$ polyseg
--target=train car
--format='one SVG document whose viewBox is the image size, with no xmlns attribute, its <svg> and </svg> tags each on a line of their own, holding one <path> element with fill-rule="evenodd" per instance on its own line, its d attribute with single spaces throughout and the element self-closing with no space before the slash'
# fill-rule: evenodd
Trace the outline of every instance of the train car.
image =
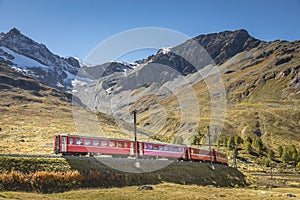
<svg viewBox="0 0 300 200">
<path fill-rule="evenodd" d="M 189 147 L 188 154 L 189 152 L 189 160 L 195 161 L 206 162 L 210 162 L 210 153 L 209 149 L 203 148 L 199 148 Z M 211 154 L 212 158 L 212 162 L 216 163 L 225 164 L 227 165 L 228 163 L 228 158 L 226 154 L 222 152 L 218 151 L 215 151 L 213 148 Z"/>
<path fill-rule="evenodd" d="M 189 147 L 188 152 L 189 156 L 189 160 L 195 161 L 199 161 L 208 162 L 210 161 L 210 153 L 209 149 L 201 148 Z M 215 156 L 213 151 L 212 154 L 212 160 L 215 161 Z"/>
<path fill-rule="evenodd" d="M 182 160 L 187 159 L 186 155 L 185 151 L 186 152 L 187 147 L 183 145 L 169 144 L 163 143 L 143 142 L 141 144 L 140 151 L 142 150 L 142 155 L 145 157 L 158 158 L 162 158 L 175 159 Z"/>
<path fill-rule="evenodd" d="M 135 154 L 134 142 L 129 140 L 119 139 L 106 138 L 86 136 L 70 135 L 57 135 L 55 138 L 55 148 L 54 150 L 56 154 L 69 155 L 88 155 L 86 154 L 95 155 L 115 155 L 134 156 Z"/>
<path fill-rule="evenodd" d="M 147 142 L 139 141 L 136 142 L 137 147 L 135 146 L 135 142 L 130 140 L 109 138 L 86 136 L 70 135 L 66 135 L 62 134 L 56 136 L 55 139 L 54 152 L 57 154 L 68 155 L 81 156 L 88 155 L 92 156 L 97 155 L 110 155 L 113 157 L 133 157 L 138 156 L 141 158 L 149 158 L 154 159 L 161 158 L 190 161 L 210 162 L 210 154 L 209 149 L 205 148 L 201 148 L 189 147 L 182 145 L 162 143 Z M 228 164 L 228 159 L 226 154 L 218 151 L 212 150 L 212 162 L 224 164 Z"/>
<path fill-rule="evenodd" d="M 228 163 L 228 158 L 227 154 L 226 154 L 222 152 L 217 151 L 215 152 L 216 156 L 216 160 L 215 161 L 216 163 L 225 164 L 227 165 Z"/>
</svg>

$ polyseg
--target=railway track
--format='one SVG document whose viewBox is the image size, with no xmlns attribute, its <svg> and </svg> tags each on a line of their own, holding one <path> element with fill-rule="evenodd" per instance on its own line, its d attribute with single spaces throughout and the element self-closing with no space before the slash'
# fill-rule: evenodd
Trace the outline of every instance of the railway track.
<svg viewBox="0 0 300 200">
<path fill-rule="evenodd" d="M 87 156 L 70 156 L 56 155 L 52 155 L 32 154 L 0 154 L 0 157 L 6 157 L 25 158 L 59 158 L 81 160 L 97 160 L 103 162 L 134 162 L 135 160 L 135 158 L 134 157 L 126 158 L 119 157 L 101 156 L 91 156 L 93 157 Z M 170 160 L 162 158 L 156 159 L 150 159 L 141 158 L 137 159 L 141 162 L 146 163 L 165 163 L 180 162 L 188 164 L 189 163 L 200 163 L 198 164 L 205 163 L 206 162 L 181 161 L 183 160 L 177 161 L 179 160 Z M 214 165 L 218 165 L 220 164 L 214 163 Z"/>
<path fill-rule="evenodd" d="M 0 157 L 17 157 L 32 158 L 63 158 L 63 156 L 55 155 L 50 155 L 34 154 L 0 154 Z"/>
</svg>

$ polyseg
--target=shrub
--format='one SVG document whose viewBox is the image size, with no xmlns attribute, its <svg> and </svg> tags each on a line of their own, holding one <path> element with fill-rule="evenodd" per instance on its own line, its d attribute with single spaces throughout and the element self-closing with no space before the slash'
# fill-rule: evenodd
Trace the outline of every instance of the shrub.
<svg viewBox="0 0 300 200">
<path fill-rule="evenodd" d="M 263 154 L 262 153 L 263 148 L 263 144 L 261 138 L 257 138 L 259 137 L 255 138 L 252 142 L 252 144 L 255 148 L 256 147 L 257 150 L 259 155 Z"/>
<path fill-rule="evenodd" d="M 61 172 L 48 172 L 44 171 L 27 174 L 17 171 L 12 171 L 8 173 L 4 170 L 0 175 L 0 188 L 4 190 L 15 191 L 19 190 L 20 191 L 34 191 L 42 193 L 62 192 L 68 190 L 80 187 L 83 179 L 82 175 L 77 171 L 70 171 L 65 173 Z"/>
<path fill-rule="evenodd" d="M 248 154 L 251 154 L 252 152 L 252 147 L 250 142 L 248 141 L 246 141 L 245 144 L 245 149 Z"/>
<path fill-rule="evenodd" d="M 0 176 L 0 183 L 1 189 L 15 191 L 19 190 L 24 191 L 29 191 L 31 190 L 29 176 L 22 173 L 23 172 L 14 171 L 14 170 L 6 174 L 6 171 L 3 171 Z"/>
<path fill-rule="evenodd" d="M 233 150 L 235 146 L 234 138 L 231 136 L 230 136 L 227 142 L 227 147 L 231 150 Z"/>
<path fill-rule="evenodd" d="M 77 188 L 81 185 L 81 180 L 82 182 L 83 178 L 78 171 L 68 172 L 65 173 L 61 172 L 52 172 L 40 171 L 42 172 L 37 172 L 31 175 L 31 185 L 33 189 L 34 190 L 38 192 L 47 193 L 57 192 L 61 192 L 72 189 Z"/>
<path fill-rule="evenodd" d="M 242 144 L 243 143 L 243 139 L 239 136 L 235 136 L 234 141 L 236 145 Z"/>
<path fill-rule="evenodd" d="M 277 147 L 279 148 L 277 149 L 279 157 L 282 157 L 283 151 L 283 147 L 281 145 Z"/>
<path fill-rule="evenodd" d="M 299 171 L 300 169 L 300 160 L 296 166 Z"/>
<path fill-rule="evenodd" d="M 275 156 L 275 152 L 271 149 L 269 149 L 268 152 L 268 157 L 270 160 L 274 160 Z"/>
</svg>

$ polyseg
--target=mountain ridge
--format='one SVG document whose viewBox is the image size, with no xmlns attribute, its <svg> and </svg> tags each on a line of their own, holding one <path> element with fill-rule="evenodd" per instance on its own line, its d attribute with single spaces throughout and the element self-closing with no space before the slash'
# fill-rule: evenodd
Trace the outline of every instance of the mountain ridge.
<svg viewBox="0 0 300 200">
<path fill-rule="evenodd" d="M 93 99 L 80 99 L 92 111 L 105 113 L 114 118 L 116 127 L 109 127 L 116 130 L 117 125 L 122 132 L 122 124 L 117 121 L 121 119 L 132 125 L 132 116 L 130 112 L 135 109 L 138 111 L 138 126 L 142 131 L 150 133 L 157 138 L 169 138 L 181 136 L 187 144 L 194 134 L 198 132 L 204 132 L 209 123 L 212 111 L 210 91 L 203 77 L 208 62 L 202 62 L 198 69 L 192 66 L 194 59 L 190 62 L 172 52 L 184 47 L 188 48 L 184 55 L 193 55 L 194 49 L 188 49 L 189 41 L 175 47 L 161 49 L 154 55 L 134 65 L 117 62 L 106 63 L 89 68 L 81 67 L 78 74 L 82 77 L 89 79 L 80 89 Z M 277 145 L 281 142 L 298 144 L 300 140 L 299 134 L 300 128 L 299 109 L 300 89 L 300 41 L 291 42 L 278 40 L 271 42 L 265 42 L 254 38 L 244 30 L 238 30 L 195 36 L 196 40 L 208 49 L 207 53 L 215 59 L 212 68 L 218 70 L 225 86 L 227 106 L 226 117 L 222 134 L 233 135 L 260 137 L 268 145 L 272 147 Z M 41 62 L 39 66 L 24 68 L 30 72 L 20 70 L 23 74 L 51 86 L 64 90 L 68 89 L 63 83 L 67 72 L 61 72 L 60 82 L 61 88 L 49 80 L 48 82 L 30 73 L 33 68 L 38 75 L 46 76 L 49 69 L 41 70 Z M 18 66 L 14 65 L 15 57 L 23 55 L 11 51 L 0 45 L 0 62 L 10 62 L 9 66 L 18 71 Z M 182 117 L 180 109 L 188 106 L 199 105 L 199 116 L 192 116 L 191 121 L 181 121 Z M 71 58 L 62 58 L 62 62 L 70 64 L 75 61 Z M 12 88 L 2 83 L 1 87 L 7 91 Z M 70 85 L 75 78 L 75 73 L 68 81 Z M 192 90 L 185 90 L 187 86 L 191 86 Z M 59 75 L 59 70 L 53 74 Z M 8 110 L 4 105 L 2 109 Z M 55 108 L 51 104 L 51 110 Z M 1 34 L 2 39 L 5 34 Z M 209 38 L 214 38 L 211 42 Z M 183 100 L 184 105 L 180 105 Z"/>
</svg>

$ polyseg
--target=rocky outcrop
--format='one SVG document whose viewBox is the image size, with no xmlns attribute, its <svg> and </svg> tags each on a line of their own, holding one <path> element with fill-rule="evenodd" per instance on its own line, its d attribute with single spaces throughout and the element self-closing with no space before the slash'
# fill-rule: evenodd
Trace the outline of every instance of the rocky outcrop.
<svg viewBox="0 0 300 200">
<path fill-rule="evenodd" d="M 77 59 L 71 57 L 67 58 L 63 58 L 59 56 L 52 53 L 44 44 L 38 43 L 29 38 L 21 33 L 18 29 L 14 28 L 7 33 L 2 33 L 0 39 L 0 59 L 1 63 L 11 66 L 27 75 L 39 80 L 48 85 L 64 90 L 72 89 L 72 81 L 74 78 L 80 67 L 80 65 Z"/>
<path fill-rule="evenodd" d="M 250 36 L 246 30 L 241 29 L 236 31 L 224 31 L 224 32 L 200 35 L 176 47 L 170 48 L 166 48 L 159 50 L 157 54 L 148 58 L 144 63 L 158 63 L 172 68 L 184 75 L 196 72 L 197 71 L 208 64 L 221 64 L 230 58 L 241 52 L 249 50 L 256 47 L 266 42 L 261 41 Z M 213 61 L 209 63 L 204 62 L 202 66 L 197 66 L 197 70 L 190 62 L 186 60 L 182 57 L 175 54 L 176 48 L 184 48 L 184 54 L 189 55 L 193 54 L 194 48 L 190 48 L 192 40 L 196 42 L 205 49 Z M 193 59 L 191 55 L 190 58 L 193 63 L 197 63 Z M 200 54 L 204 57 L 206 57 L 206 54 Z"/>
</svg>

